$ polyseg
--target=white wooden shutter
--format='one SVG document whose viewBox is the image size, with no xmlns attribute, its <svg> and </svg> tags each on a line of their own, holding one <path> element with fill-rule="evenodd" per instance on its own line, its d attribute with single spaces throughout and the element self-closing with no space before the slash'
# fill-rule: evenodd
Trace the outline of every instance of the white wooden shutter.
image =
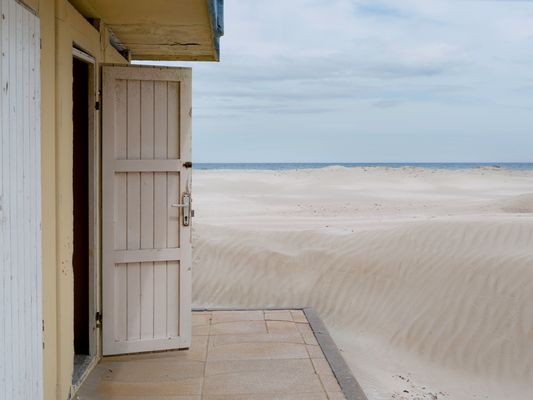
<svg viewBox="0 0 533 400">
<path fill-rule="evenodd" d="M 103 66 L 103 342 L 103 355 L 185 348 L 190 347 L 191 333 L 191 228 L 183 224 L 182 209 L 170 206 L 182 201 L 183 194 L 191 191 L 191 170 L 183 165 L 191 160 L 191 70 L 187 68 L 158 68 L 134 66 Z"/>
<path fill-rule="evenodd" d="M 33 14 L 14 0 L 0 0 L 0 399 L 26 400 L 42 398 L 42 310 L 41 287 L 41 248 L 40 211 L 41 207 L 40 182 L 40 50 L 39 19 Z"/>
</svg>

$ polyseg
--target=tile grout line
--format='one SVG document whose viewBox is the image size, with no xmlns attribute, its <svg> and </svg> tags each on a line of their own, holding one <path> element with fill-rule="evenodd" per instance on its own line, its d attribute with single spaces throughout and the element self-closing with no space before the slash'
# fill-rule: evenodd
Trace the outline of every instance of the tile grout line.
<svg viewBox="0 0 533 400">
<path fill-rule="evenodd" d="M 263 319 L 263 323 L 264 322 L 267 335 L 271 334 L 270 333 L 267 321 L 266 319 L 266 315 L 265 310 L 262 310 Z"/>
<path fill-rule="evenodd" d="M 324 384 L 312 360 L 313 360 L 310 353 L 308 349 L 308 346 L 306 342 L 302 332 L 298 329 L 298 332 L 303 342 L 303 345 L 308 356 L 309 362 L 310 362 L 314 372 L 317 377 L 322 389 L 324 394 L 325 394 L 327 399 L 329 400 L 329 396 L 327 392 Z M 311 329 L 312 331 L 312 328 L 306 316 L 306 323 Z"/>
<path fill-rule="evenodd" d="M 204 399 L 204 389 L 206 377 L 206 372 L 207 362 L 209 354 L 209 346 L 211 338 L 210 334 L 211 330 L 212 314 L 210 314 L 209 317 L 209 326 L 206 344 L 206 351 L 205 360 L 203 364 L 203 368 L 202 381 L 200 393 L 200 400 Z"/>
</svg>

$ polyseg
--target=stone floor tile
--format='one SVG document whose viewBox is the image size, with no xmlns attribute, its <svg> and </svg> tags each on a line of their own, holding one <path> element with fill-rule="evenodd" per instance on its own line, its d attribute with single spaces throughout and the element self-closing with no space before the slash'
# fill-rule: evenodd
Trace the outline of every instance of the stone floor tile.
<svg viewBox="0 0 533 400">
<path fill-rule="evenodd" d="M 210 325 L 211 321 L 211 317 L 212 318 L 210 314 L 205 314 L 193 313 L 192 316 L 192 326 L 201 326 Z"/>
<path fill-rule="evenodd" d="M 260 320 L 258 321 L 239 321 L 235 322 L 213 323 L 210 328 L 210 335 L 233 334 L 242 334 L 267 333 L 265 321 Z"/>
<path fill-rule="evenodd" d="M 183 379 L 171 382 L 130 382 L 102 381 L 98 386 L 98 393 L 104 400 L 111 396 L 173 396 L 196 395 L 200 395 L 204 378 L 192 378 L 190 379 Z"/>
<path fill-rule="evenodd" d="M 243 321 L 255 321 L 264 320 L 264 312 L 261 310 L 256 310 L 252 311 L 218 311 L 213 313 L 212 323 L 232 322 Z"/>
<path fill-rule="evenodd" d="M 232 395 L 211 395 L 203 396 L 201 400 L 327 400 L 327 395 L 324 393 L 304 393 L 282 394 L 272 394 L 254 394 Z"/>
<path fill-rule="evenodd" d="M 296 343 L 305 344 L 303 337 L 298 333 L 271 333 L 267 334 L 263 333 L 264 334 L 259 334 L 219 335 L 214 335 L 209 343 L 213 346 L 239 343 L 252 343 L 273 342 Z"/>
<path fill-rule="evenodd" d="M 321 346 L 307 345 L 306 346 L 307 350 L 311 359 L 318 358 L 325 358 L 325 357 L 320 347 Z"/>
<path fill-rule="evenodd" d="M 329 400 L 346 400 L 346 398 L 342 392 L 328 392 L 327 395 Z"/>
<path fill-rule="evenodd" d="M 192 336 L 205 336 L 209 335 L 210 329 L 210 325 L 201 325 L 199 326 L 192 326 Z"/>
<path fill-rule="evenodd" d="M 321 374 L 323 375 L 319 375 L 319 377 L 323 385 L 326 392 L 340 392 L 342 391 L 335 376 L 332 373 L 331 375 L 325 374 L 327 375 Z"/>
<path fill-rule="evenodd" d="M 219 374 L 245 372 L 253 371 L 257 372 L 274 370 L 288 374 L 291 374 L 295 371 L 301 371 L 311 374 L 316 373 L 310 359 L 301 358 L 303 359 L 278 359 L 256 360 L 238 360 L 210 361 L 206 363 L 205 372 L 205 376 L 217 375 Z"/>
<path fill-rule="evenodd" d="M 307 319 L 303 311 L 301 310 L 291 310 L 292 318 L 293 316 L 293 321 L 299 323 L 308 323 Z"/>
<path fill-rule="evenodd" d="M 314 358 L 311 360 L 314 367 L 315 372 L 320 375 L 333 375 L 333 373 L 330 366 L 328 362 L 325 358 Z"/>
<path fill-rule="evenodd" d="M 122 395 L 114 396 L 116 395 L 108 396 L 103 396 L 96 394 L 78 393 L 73 399 L 80 400 L 202 400 L 202 395 L 182 395 L 162 396 L 153 395 L 155 396 L 148 395 L 138 396 L 120 396 Z"/>
<path fill-rule="evenodd" d="M 207 357 L 207 352 L 208 336 L 193 336 L 190 349 L 186 350 L 179 351 L 176 357 L 181 357 L 190 360 L 196 360 L 205 361 Z"/>
<path fill-rule="evenodd" d="M 211 318 L 211 314 L 193 313 L 192 318 L 192 336 L 204 336 L 209 334 L 210 327 L 212 316 Z"/>
<path fill-rule="evenodd" d="M 221 374 L 206 376 L 203 388 L 203 395 L 220 395 L 257 394 L 280 394 L 303 393 L 324 393 L 322 386 L 316 374 L 305 371 L 296 370 L 292 373 L 288 375 L 285 371 L 270 370 L 266 371 L 253 371 Z"/>
<path fill-rule="evenodd" d="M 275 310 L 271 311 L 265 311 L 265 320 L 284 321 L 293 321 L 292 315 L 290 311 L 286 310 Z"/>
<path fill-rule="evenodd" d="M 313 332 L 302 332 L 301 335 L 306 344 L 311 345 L 318 345 L 318 343 L 315 336 Z"/>
<path fill-rule="evenodd" d="M 164 382 L 192 378 L 203 378 L 205 362 L 201 361 L 194 361 L 171 359 L 157 359 L 155 360 L 141 360 L 134 362 L 116 362 L 106 364 L 100 380 L 106 381 L 129 382 Z"/>
<path fill-rule="evenodd" d="M 209 361 L 226 360 L 243 360 L 266 359 L 279 359 L 302 358 L 309 358 L 305 345 L 290 343 L 239 343 L 210 347 L 207 360 Z"/>
<path fill-rule="evenodd" d="M 78 394 L 75 398 L 78 400 L 203 400 L 201 395 L 190 395 L 179 396 L 181 395 L 173 396 L 108 396 L 102 397 L 97 394 L 90 395 L 83 393 L 85 394 Z"/>
<path fill-rule="evenodd" d="M 267 328 L 269 333 L 299 333 L 296 325 L 298 325 L 293 322 L 285 321 L 266 321 Z"/>
<path fill-rule="evenodd" d="M 190 349 L 186 350 L 162 351 L 163 352 L 145 353 L 133 354 L 105 357 L 100 361 L 99 365 L 103 365 L 114 362 L 123 361 L 133 362 L 137 360 L 147 360 L 170 359 L 201 361 L 205 361 L 207 353 L 208 336 L 193 336 Z"/>
<path fill-rule="evenodd" d="M 300 333 L 313 333 L 313 332 L 309 324 L 297 323 L 295 325 Z"/>
</svg>

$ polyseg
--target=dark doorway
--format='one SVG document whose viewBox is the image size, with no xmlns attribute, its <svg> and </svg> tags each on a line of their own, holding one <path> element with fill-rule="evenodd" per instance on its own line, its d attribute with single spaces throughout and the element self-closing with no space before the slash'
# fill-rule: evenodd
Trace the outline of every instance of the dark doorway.
<svg viewBox="0 0 533 400">
<path fill-rule="evenodd" d="M 77 59 L 73 58 L 73 184 L 73 242 L 74 302 L 74 347 L 76 356 L 90 356 L 90 333 L 89 320 L 90 300 L 89 237 L 89 109 L 89 64 Z"/>
</svg>

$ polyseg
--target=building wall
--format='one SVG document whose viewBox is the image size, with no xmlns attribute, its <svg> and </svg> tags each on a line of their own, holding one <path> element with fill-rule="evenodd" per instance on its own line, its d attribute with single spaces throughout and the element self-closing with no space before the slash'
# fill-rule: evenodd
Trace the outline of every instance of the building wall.
<svg viewBox="0 0 533 400">
<path fill-rule="evenodd" d="M 34 10 L 39 16 L 41 23 L 41 116 L 42 230 L 42 266 L 44 337 L 44 400 L 64 400 L 69 398 L 72 376 L 74 351 L 73 332 L 73 272 L 72 268 L 73 234 L 72 153 L 72 48 L 73 44 L 95 57 L 97 64 L 97 87 L 99 87 L 99 63 L 128 63 L 109 43 L 107 31 L 103 25 L 98 30 L 90 24 L 65 0 L 25 0 L 26 5 Z M 100 260 L 99 254 L 93 254 L 96 260 Z"/>
<path fill-rule="evenodd" d="M 39 19 L 14 0 L 0 0 L 0 81 L 0 291 L 0 399 L 24 400 L 42 397 L 42 341 L 41 322 L 42 318 L 41 291 L 40 168 L 38 164 L 40 160 L 40 61 Z"/>
</svg>

